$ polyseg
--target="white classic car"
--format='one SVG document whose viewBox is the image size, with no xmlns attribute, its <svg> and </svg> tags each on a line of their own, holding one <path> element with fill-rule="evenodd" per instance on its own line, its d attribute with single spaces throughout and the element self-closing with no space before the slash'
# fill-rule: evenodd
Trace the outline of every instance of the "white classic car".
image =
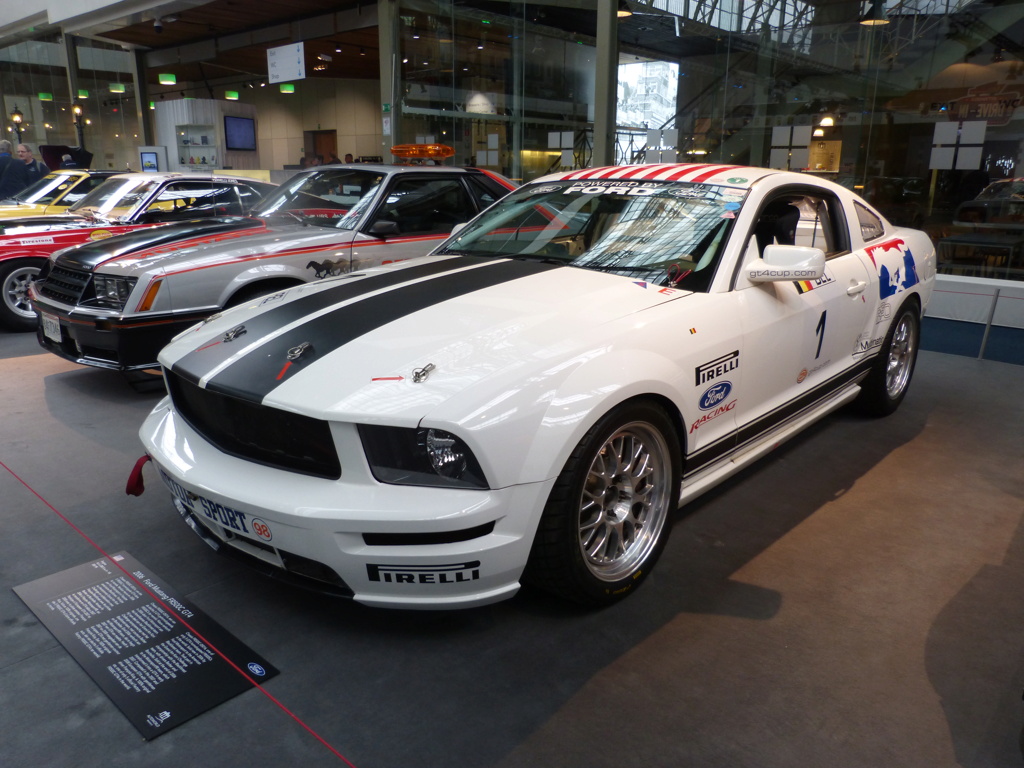
<svg viewBox="0 0 1024 768">
<path fill-rule="evenodd" d="M 440 166 L 364 165 L 326 166 L 292 177 L 249 211 L 249 217 L 216 217 L 167 225 L 57 251 L 29 292 L 38 319 L 37 337 L 44 348 L 75 363 L 129 371 L 155 367 L 160 348 L 179 332 L 218 311 L 302 283 L 348 272 L 362 267 L 422 256 L 448 237 L 456 223 L 465 222 L 516 186 L 504 177 L 483 170 Z"/>
<path fill-rule="evenodd" d="M 663 549 L 676 508 L 758 458 L 814 421 L 849 402 L 876 416 L 893 412 L 907 393 L 918 349 L 920 318 L 934 286 L 935 250 L 925 233 L 894 227 L 855 194 L 834 184 L 796 173 L 722 165 L 652 165 L 601 168 L 550 175 L 511 193 L 425 258 L 306 285 L 242 306 L 179 336 L 160 356 L 169 393 L 140 427 L 145 452 L 129 482 L 129 492 L 140 493 L 142 464 L 151 457 L 183 518 L 212 546 L 276 574 L 376 606 L 440 608 L 475 606 L 511 597 L 524 580 L 586 605 L 617 601 L 640 585 Z"/>
</svg>

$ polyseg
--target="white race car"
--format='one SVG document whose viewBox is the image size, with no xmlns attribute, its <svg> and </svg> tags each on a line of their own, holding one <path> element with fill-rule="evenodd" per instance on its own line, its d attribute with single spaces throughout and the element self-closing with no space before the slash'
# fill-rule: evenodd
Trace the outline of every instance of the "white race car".
<svg viewBox="0 0 1024 768">
<path fill-rule="evenodd" d="M 851 401 L 871 415 L 895 411 L 908 390 L 918 347 L 920 319 L 934 286 L 935 248 L 923 232 L 894 227 L 864 201 L 840 186 L 798 173 L 722 165 L 655 165 L 590 169 L 548 176 L 509 194 L 423 259 L 312 283 L 245 305 L 180 335 L 160 356 L 170 395 L 151 412 L 140 431 L 146 453 L 129 482 L 129 492 L 139 492 L 141 464 L 153 458 L 180 514 L 211 545 L 279 575 L 378 606 L 441 609 L 474 606 L 511 597 L 524 580 L 586 605 L 617 601 L 641 584 L 664 547 L 675 509 L 830 412 Z"/>
</svg>

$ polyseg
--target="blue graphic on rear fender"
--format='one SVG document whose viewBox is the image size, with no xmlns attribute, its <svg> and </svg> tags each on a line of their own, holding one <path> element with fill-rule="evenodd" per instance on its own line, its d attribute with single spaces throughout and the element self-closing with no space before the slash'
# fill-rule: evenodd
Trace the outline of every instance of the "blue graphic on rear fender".
<svg viewBox="0 0 1024 768">
<path fill-rule="evenodd" d="M 907 249 L 903 254 L 903 267 L 895 269 L 895 273 L 890 274 L 886 265 L 882 264 L 879 271 L 879 277 L 880 299 L 884 299 L 909 288 L 919 282 L 916 266 L 911 250 Z"/>
</svg>

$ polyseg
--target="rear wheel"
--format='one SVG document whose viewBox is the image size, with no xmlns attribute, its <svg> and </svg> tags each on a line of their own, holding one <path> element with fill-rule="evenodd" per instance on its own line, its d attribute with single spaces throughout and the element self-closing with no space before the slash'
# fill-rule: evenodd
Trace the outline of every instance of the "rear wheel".
<svg viewBox="0 0 1024 768">
<path fill-rule="evenodd" d="M 662 408 L 650 403 L 638 402 L 621 406 L 605 416 L 583 437 L 564 467 L 546 504 L 524 577 L 530 583 L 574 601 L 589 605 L 605 605 L 619 600 L 639 585 L 663 550 L 669 532 L 671 515 L 678 503 L 680 463 L 678 441 L 672 422 Z"/>
<path fill-rule="evenodd" d="M 30 331 L 36 328 L 36 317 L 31 307 L 28 292 L 29 283 L 39 274 L 42 264 L 41 260 L 31 259 L 13 259 L 9 261 L 0 262 L 0 289 L 2 296 L 0 303 L 0 324 L 11 331 Z"/>
<path fill-rule="evenodd" d="M 897 409 L 905 396 L 911 380 L 919 347 L 920 323 L 917 305 L 911 301 L 901 307 L 886 336 L 877 359 L 868 376 L 861 385 L 862 390 L 856 402 L 858 408 L 867 415 L 884 416 L 891 414 Z"/>
</svg>

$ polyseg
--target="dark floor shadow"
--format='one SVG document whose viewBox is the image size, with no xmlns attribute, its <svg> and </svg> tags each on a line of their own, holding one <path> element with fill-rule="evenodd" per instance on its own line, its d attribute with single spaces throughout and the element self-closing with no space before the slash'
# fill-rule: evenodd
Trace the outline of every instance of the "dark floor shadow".
<svg viewBox="0 0 1024 768">
<path fill-rule="evenodd" d="M 966 768 L 985 768 L 1024 765 L 1020 743 L 1024 721 L 1024 633 L 1024 520 L 1023 516 L 1001 565 L 986 566 L 977 572 L 946 605 L 933 622 L 925 645 L 925 659 L 927 674 L 940 699 L 949 727 L 958 764 Z M 1024 509 L 1024 496 L 1018 496 L 1020 506 Z"/>
</svg>

